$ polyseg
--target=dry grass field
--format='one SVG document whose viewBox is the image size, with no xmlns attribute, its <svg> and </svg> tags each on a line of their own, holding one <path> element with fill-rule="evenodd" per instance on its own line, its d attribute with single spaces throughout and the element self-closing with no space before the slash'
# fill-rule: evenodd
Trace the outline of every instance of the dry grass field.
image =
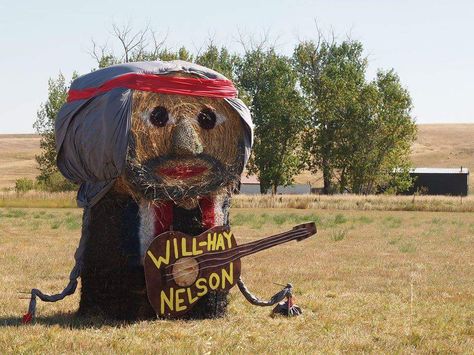
<svg viewBox="0 0 474 355">
<path fill-rule="evenodd" d="M 470 168 L 474 168 L 474 124 L 435 124 L 431 125 L 422 125 L 418 126 L 418 137 L 416 142 L 413 147 L 413 151 L 412 158 L 415 166 L 424 167 L 443 167 L 456 168 L 462 166 Z"/>
<path fill-rule="evenodd" d="M 38 174 L 37 165 L 34 156 L 40 152 L 39 145 L 40 140 L 38 135 L 0 135 L 0 189 L 14 186 L 15 180 L 24 177 L 34 179 Z"/>
<path fill-rule="evenodd" d="M 17 291 L 37 287 L 47 291 L 58 291 L 65 285 L 80 232 L 81 217 L 79 209 L 0 208 L 0 268 L 2 276 L 0 286 L 0 353 L 9 353 L 300 353 L 473 353 L 474 342 L 474 213 L 383 211 L 353 211 L 232 208 L 232 225 L 238 241 L 242 243 L 281 231 L 307 220 L 316 220 L 319 230 L 318 235 L 299 243 L 292 242 L 243 259 L 243 276 L 251 290 L 260 296 L 268 297 L 279 289 L 274 283 L 294 283 L 297 302 L 305 311 L 299 318 L 270 317 L 270 309 L 254 307 L 247 303 L 236 287 L 232 289 L 229 313 L 224 319 L 199 321 L 151 321 L 128 324 L 108 322 L 91 318 L 78 319 L 73 315 L 78 306 L 78 294 L 56 304 L 38 303 L 36 324 L 24 326 L 18 320 L 26 310 L 28 301 L 19 299 Z"/>
<path fill-rule="evenodd" d="M 284 208 L 329 210 L 398 211 L 420 211 L 443 212 L 474 212 L 474 196 L 461 197 L 445 196 L 416 196 L 370 195 L 328 195 L 306 195 L 235 195 L 232 199 L 232 208 L 251 208 L 256 209 L 267 208 L 286 209 Z M 25 193 L 17 193 L 13 191 L 0 192 L 0 207 L 59 208 L 73 208 L 77 207 L 75 192 L 57 192 L 29 191 Z"/>
<path fill-rule="evenodd" d="M 413 147 L 412 158 L 415 167 L 437 167 L 458 168 L 462 166 L 470 169 L 469 185 L 474 188 L 474 124 L 440 124 L 438 125 L 422 125 L 418 126 L 418 137 Z"/>
</svg>

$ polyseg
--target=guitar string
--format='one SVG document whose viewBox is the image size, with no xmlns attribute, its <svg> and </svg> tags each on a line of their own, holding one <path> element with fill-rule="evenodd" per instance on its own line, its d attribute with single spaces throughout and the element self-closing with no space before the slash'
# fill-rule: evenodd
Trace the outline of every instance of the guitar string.
<svg viewBox="0 0 474 355">
<path fill-rule="evenodd" d="M 249 243 L 247 244 L 241 245 L 243 252 L 248 251 L 244 248 L 251 248 L 257 245 L 257 251 L 260 251 L 262 247 L 266 247 L 270 244 L 275 243 L 281 243 L 281 240 L 288 238 L 292 238 L 288 240 L 288 241 L 305 236 L 309 232 L 301 230 L 303 231 L 294 231 L 282 233 L 269 238 L 273 238 L 269 240 L 267 238 L 265 239 L 257 240 L 262 244 L 258 245 Z M 228 255 L 223 258 L 214 257 L 215 255 L 224 254 L 228 254 L 234 252 L 238 252 L 241 250 L 234 249 L 240 246 L 238 246 L 232 249 L 228 249 L 223 251 L 212 253 L 206 255 L 212 258 L 199 261 L 195 264 L 198 266 L 203 263 L 208 262 L 212 262 L 216 260 L 224 260 L 230 257 Z M 174 266 L 176 264 L 172 264 L 165 267 L 165 270 Z M 202 259 L 202 256 L 196 256 L 195 259 Z M 276 236 L 280 236 L 276 238 Z M 260 242 L 265 241 L 262 243 Z"/>
<path fill-rule="evenodd" d="M 285 236 L 289 236 L 293 233 L 299 231 L 297 228 L 296 230 L 292 230 L 284 232 L 268 237 L 245 244 L 235 246 L 234 249 L 240 247 L 248 246 L 252 246 L 261 242 L 265 240 L 279 238 Z M 226 253 L 230 250 L 233 250 L 231 249 L 226 249 L 228 250 L 224 250 L 212 253 L 213 256 L 217 256 L 220 254 Z M 174 266 L 175 265 L 169 265 L 165 267 L 165 270 Z M 301 228 L 301 230 L 305 230 L 306 232 L 306 228 Z"/>
<path fill-rule="evenodd" d="M 227 258 L 220 259 L 212 259 L 213 261 L 216 260 L 225 260 L 227 261 L 220 264 L 215 265 L 211 265 L 200 268 L 198 272 L 209 268 L 216 268 L 221 266 L 226 265 L 242 257 L 246 256 L 247 255 L 241 256 L 236 256 L 232 255 L 232 257 L 228 258 L 227 259 L 231 260 L 227 260 L 226 259 Z M 187 271 L 181 275 L 173 276 L 172 274 L 168 274 L 164 275 L 169 277 L 166 278 L 166 282 L 172 281 L 174 279 L 179 276 L 184 276 L 184 275 L 192 273 L 194 271 Z M 255 253 L 265 249 L 265 247 L 262 247 L 257 250 L 254 250 Z"/>
<path fill-rule="evenodd" d="M 268 240 L 261 244 L 257 246 L 257 249 L 251 251 L 252 254 L 270 247 L 276 245 L 296 239 L 304 236 L 307 234 L 304 232 L 298 232 L 292 235 L 282 236 L 277 239 Z M 234 257 L 235 249 L 229 249 L 224 252 L 232 254 L 223 258 L 215 258 L 213 257 L 209 259 L 205 259 L 197 262 L 196 266 L 208 262 L 213 262 L 221 260 L 227 260 Z M 194 271 L 184 271 L 174 277 L 185 275 L 188 273 L 192 273 Z M 214 266 L 210 264 L 210 266 L 199 268 L 199 270 L 203 270 Z M 242 254 L 248 253 L 250 251 L 247 249 L 242 249 Z M 248 245 L 242 245 L 248 248 L 254 247 Z M 243 257 L 250 254 L 245 254 L 247 255 L 239 256 L 237 258 Z M 210 253 L 209 256 L 213 256 L 214 253 Z M 196 259 L 200 259 L 197 256 Z M 291 239 L 284 240 L 288 238 Z M 170 273 L 166 275 L 171 275 Z M 175 266 L 174 265 L 169 266 Z"/>
<path fill-rule="evenodd" d="M 277 234 L 270 237 L 265 238 L 244 244 L 241 246 L 246 245 L 251 245 L 262 241 L 263 240 L 270 238 L 278 238 L 289 233 L 292 233 L 292 229 L 291 231 L 289 231 Z M 217 251 L 219 252 L 214 252 L 213 255 L 216 255 L 226 253 L 232 249 L 226 249 L 228 250 Z M 167 269 L 174 266 L 175 265 L 169 265 L 164 268 Z M 234 248 L 240 247 L 237 245 Z"/>
<path fill-rule="evenodd" d="M 211 265 L 202 267 L 199 268 L 198 272 L 210 268 L 218 267 L 224 265 L 225 265 L 231 262 L 246 256 L 247 255 L 239 256 L 232 255 L 229 257 L 219 258 L 215 258 L 207 259 L 197 263 L 197 266 L 202 263 L 210 261 L 212 262 L 220 260 L 227 260 L 221 264 L 215 265 Z M 176 275 L 169 274 L 165 274 L 166 278 L 166 283 L 178 277 L 186 276 L 185 275 L 193 273 L 195 271 L 183 271 Z M 272 246 L 273 240 L 268 242 L 261 245 L 256 249 L 252 250 L 252 254 L 258 252 Z M 296 234 L 290 238 L 293 238 L 286 241 L 290 241 L 295 238 L 299 238 L 301 236 Z M 303 236 L 307 233 L 305 232 L 300 235 Z M 233 250 L 231 249 L 226 251 L 229 252 Z M 175 266 L 174 265 L 169 266 Z"/>
</svg>

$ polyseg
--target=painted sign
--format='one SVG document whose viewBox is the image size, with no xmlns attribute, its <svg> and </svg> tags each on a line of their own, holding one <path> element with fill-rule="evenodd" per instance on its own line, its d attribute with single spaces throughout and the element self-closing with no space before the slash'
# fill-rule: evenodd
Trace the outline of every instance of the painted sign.
<svg viewBox="0 0 474 355">
<path fill-rule="evenodd" d="M 215 227 L 197 237 L 191 237 L 179 232 L 166 232 L 157 237 L 151 244 L 146 253 L 144 262 L 148 296 L 151 304 L 159 316 L 174 317 L 184 314 L 191 309 L 200 298 L 212 290 L 228 290 L 235 284 L 240 274 L 240 259 L 232 260 L 233 256 L 228 253 L 237 245 L 235 239 L 231 231 L 224 227 Z"/>
</svg>

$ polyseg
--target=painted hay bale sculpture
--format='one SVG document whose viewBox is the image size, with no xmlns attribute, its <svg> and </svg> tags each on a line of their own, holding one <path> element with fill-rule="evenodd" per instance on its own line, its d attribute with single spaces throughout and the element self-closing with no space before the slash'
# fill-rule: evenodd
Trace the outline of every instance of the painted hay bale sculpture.
<svg viewBox="0 0 474 355">
<path fill-rule="evenodd" d="M 76 262 L 66 289 L 58 295 L 49 296 L 33 289 L 28 317 L 34 315 L 35 297 L 52 302 L 74 293 L 79 275 L 82 283 L 79 314 L 130 320 L 156 318 L 156 313 L 148 301 L 144 275 L 143 258 L 148 246 L 155 236 L 170 230 L 178 231 L 194 236 L 214 226 L 225 226 L 229 224 L 229 207 L 232 193 L 237 187 L 252 144 L 252 125 L 249 109 L 236 97 L 237 93 L 231 82 L 217 72 L 194 64 L 181 61 L 166 62 L 146 62 L 122 64 L 99 70 L 78 78 L 72 84 L 67 103 L 62 107 L 56 122 L 57 161 L 59 169 L 66 178 L 79 184 L 78 202 L 84 209 L 82 238 L 75 256 Z M 227 305 L 227 292 L 213 291 L 200 299 L 186 317 L 197 318 L 209 318 L 223 316 Z"/>
</svg>

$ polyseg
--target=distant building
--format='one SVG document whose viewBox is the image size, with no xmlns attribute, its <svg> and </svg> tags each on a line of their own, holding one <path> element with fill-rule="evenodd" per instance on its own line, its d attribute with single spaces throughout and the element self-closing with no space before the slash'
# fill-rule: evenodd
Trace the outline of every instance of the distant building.
<svg viewBox="0 0 474 355">
<path fill-rule="evenodd" d="M 260 194 L 260 183 L 257 177 L 254 175 L 246 176 L 245 174 L 241 176 L 240 188 L 239 192 L 242 194 Z"/>
<path fill-rule="evenodd" d="M 410 170 L 410 176 L 415 178 L 414 185 L 410 190 L 405 193 L 409 194 L 413 194 L 417 192 L 430 195 L 441 195 L 464 196 L 468 195 L 468 186 L 469 170 L 466 168 L 460 167 L 462 168 L 416 168 Z"/>
<path fill-rule="evenodd" d="M 240 190 L 240 194 L 247 194 L 251 195 L 256 194 L 260 194 L 260 183 L 257 177 L 253 175 L 247 177 L 246 175 L 242 175 L 241 179 Z M 277 194 L 311 194 L 311 184 L 296 184 L 289 186 L 277 186 Z"/>
</svg>

